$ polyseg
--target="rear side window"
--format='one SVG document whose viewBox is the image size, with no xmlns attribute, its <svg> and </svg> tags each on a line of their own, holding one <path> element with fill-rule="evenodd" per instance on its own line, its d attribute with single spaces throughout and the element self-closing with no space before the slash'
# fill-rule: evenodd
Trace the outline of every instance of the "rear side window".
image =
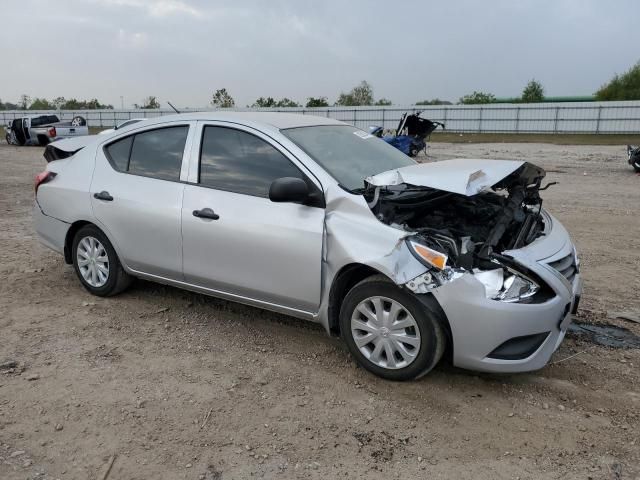
<svg viewBox="0 0 640 480">
<path fill-rule="evenodd" d="M 222 190 L 256 196 L 267 197 L 271 183 L 275 180 L 282 177 L 295 177 L 307 180 L 297 167 L 287 158 L 270 144 L 259 138 L 246 132 L 229 128 L 208 126 L 204 128 L 200 157 L 200 184 Z"/>
<path fill-rule="evenodd" d="M 128 163 L 131 147 L 133 140 L 133 136 L 130 136 L 109 145 L 105 149 L 112 163 L 116 169 L 123 172 L 127 171 Z"/>
<path fill-rule="evenodd" d="M 182 161 L 189 126 L 178 126 L 157 129 L 130 136 L 108 145 L 105 149 L 108 158 L 114 168 L 119 171 L 166 180 L 175 181 L 179 180 Z"/>
</svg>

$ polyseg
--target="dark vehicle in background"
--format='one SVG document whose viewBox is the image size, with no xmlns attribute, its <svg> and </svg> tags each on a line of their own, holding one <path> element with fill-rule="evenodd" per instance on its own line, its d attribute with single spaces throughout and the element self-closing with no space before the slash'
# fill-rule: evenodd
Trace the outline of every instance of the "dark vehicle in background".
<svg viewBox="0 0 640 480">
<path fill-rule="evenodd" d="M 440 122 L 433 121 L 420 117 L 422 112 L 418 112 L 414 114 L 404 113 L 397 128 L 395 135 L 383 136 L 383 127 L 370 127 L 370 133 L 381 138 L 385 141 L 410 157 L 415 157 L 421 151 L 426 149 L 426 142 L 432 132 L 436 130 L 439 126 L 445 129 L 445 124 Z"/>
<path fill-rule="evenodd" d="M 33 116 L 27 116 L 15 119 L 9 122 L 5 128 L 5 138 L 8 144 L 21 146 L 26 145 L 39 145 L 44 146 L 58 139 L 89 135 L 87 123 L 85 118 L 80 116 L 75 116 L 71 121 L 65 122 L 61 121 L 57 115 L 53 114 Z"/>
<path fill-rule="evenodd" d="M 627 145 L 628 163 L 634 168 L 635 172 L 640 173 L 640 146 Z"/>
</svg>

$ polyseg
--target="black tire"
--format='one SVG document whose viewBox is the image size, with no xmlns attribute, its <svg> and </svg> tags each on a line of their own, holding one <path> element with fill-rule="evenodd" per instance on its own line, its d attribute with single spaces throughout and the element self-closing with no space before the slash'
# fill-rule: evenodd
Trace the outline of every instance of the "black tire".
<svg viewBox="0 0 640 480">
<path fill-rule="evenodd" d="M 637 160 L 633 162 L 632 165 L 633 168 L 636 173 L 640 173 L 640 160 Z"/>
<path fill-rule="evenodd" d="M 88 291 L 94 295 L 104 297 L 116 295 L 130 286 L 134 278 L 125 272 L 110 241 L 102 231 L 94 225 L 86 225 L 77 232 L 73 240 L 72 247 L 72 258 L 74 269 L 81 283 Z M 78 248 L 81 241 L 88 237 L 92 237 L 98 240 L 103 246 L 107 256 L 108 262 L 108 274 L 106 282 L 102 285 L 97 287 L 91 285 L 86 281 L 81 273 L 78 263 Z"/>
<path fill-rule="evenodd" d="M 411 148 L 409 156 L 411 157 L 415 157 L 419 154 L 419 150 L 415 148 Z"/>
<path fill-rule="evenodd" d="M 86 126 L 87 124 L 86 120 L 84 117 L 80 116 L 76 116 L 72 118 L 71 123 L 72 126 Z"/>
<path fill-rule="evenodd" d="M 349 291 L 341 305 L 340 316 L 340 325 L 341 335 L 358 364 L 367 370 L 381 377 L 389 380 L 402 381 L 416 379 L 432 370 L 442 357 L 446 346 L 446 337 L 442 326 L 445 320 L 435 299 L 430 295 L 426 295 L 421 299 L 396 285 L 383 275 L 375 275 L 360 282 Z M 351 330 L 351 318 L 354 310 L 363 300 L 375 296 L 386 297 L 400 303 L 413 317 L 417 323 L 420 335 L 420 348 L 415 359 L 405 367 L 396 369 L 386 368 L 375 364 L 366 358 L 356 345 Z"/>
</svg>

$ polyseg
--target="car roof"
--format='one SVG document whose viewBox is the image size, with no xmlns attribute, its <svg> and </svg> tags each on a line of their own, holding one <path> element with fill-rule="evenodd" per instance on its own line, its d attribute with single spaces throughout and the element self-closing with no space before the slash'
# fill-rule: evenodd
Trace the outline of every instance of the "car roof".
<svg viewBox="0 0 640 480">
<path fill-rule="evenodd" d="M 344 123 L 334 119 L 323 116 L 307 115 L 279 112 L 254 112 L 256 111 L 242 112 L 210 111 L 212 112 L 201 112 L 185 113 L 155 117 L 146 119 L 145 125 L 148 126 L 155 123 L 162 123 L 172 121 L 225 121 L 250 125 L 265 125 L 273 127 L 277 129 L 283 129 L 309 126 L 330 125 L 345 125 Z"/>
</svg>

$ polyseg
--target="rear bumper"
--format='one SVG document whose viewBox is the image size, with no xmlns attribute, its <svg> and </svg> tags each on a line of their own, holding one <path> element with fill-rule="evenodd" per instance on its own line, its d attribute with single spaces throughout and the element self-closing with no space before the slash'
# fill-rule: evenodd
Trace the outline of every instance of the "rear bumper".
<svg viewBox="0 0 640 480">
<path fill-rule="evenodd" d="M 67 233 L 70 227 L 70 224 L 44 214 L 37 202 L 34 202 L 33 217 L 34 228 L 38 236 L 40 242 L 47 247 L 59 253 L 64 254 L 64 247 Z"/>
<path fill-rule="evenodd" d="M 462 368 L 491 372 L 520 372 L 536 370 L 544 367 L 563 340 L 582 293 L 583 281 L 579 272 L 568 279 L 549 265 L 560 258 L 575 254 L 575 250 L 565 229 L 555 220 L 555 226 L 546 249 L 544 241 L 538 243 L 535 251 L 510 252 L 515 260 L 538 275 L 555 293 L 554 297 L 543 303 L 534 304 L 501 302 L 486 298 L 484 286 L 471 274 L 466 274 L 457 279 L 434 290 L 433 294 L 439 302 L 449 321 L 453 344 L 453 364 Z M 559 241 L 562 232 L 565 241 Z"/>
</svg>

